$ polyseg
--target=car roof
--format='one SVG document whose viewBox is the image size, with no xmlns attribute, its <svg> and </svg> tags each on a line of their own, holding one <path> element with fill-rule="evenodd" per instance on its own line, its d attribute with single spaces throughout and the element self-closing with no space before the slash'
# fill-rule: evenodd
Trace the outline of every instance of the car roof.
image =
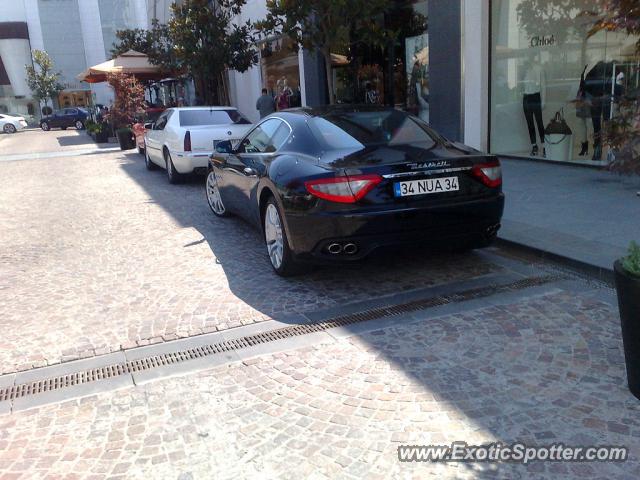
<svg viewBox="0 0 640 480">
<path fill-rule="evenodd" d="M 300 107 L 283 110 L 282 113 L 286 112 L 296 114 L 300 114 L 314 117 L 319 116 L 321 117 L 335 113 L 348 113 L 365 112 L 388 111 L 398 110 L 391 107 L 378 105 L 362 104 L 340 104 L 336 105 L 328 105 L 309 107 Z"/>
<path fill-rule="evenodd" d="M 176 111 L 200 110 L 212 110 L 216 111 L 227 110 L 237 110 L 236 107 L 226 106 L 190 106 L 188 107 L 172 107 L 169 109 Z"/>
</svg>

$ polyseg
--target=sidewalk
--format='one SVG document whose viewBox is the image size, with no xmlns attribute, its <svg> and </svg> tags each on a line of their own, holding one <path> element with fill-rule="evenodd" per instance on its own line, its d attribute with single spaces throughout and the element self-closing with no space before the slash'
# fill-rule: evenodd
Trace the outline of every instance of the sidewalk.
<svg viewBox="0 0 640 480">
<path fill-rule="evenodd" d="M 625 253 L 631 239 L 640 242 L 640 198 L 637 194 L 640 189 L 640 177 L 628 177 L 594 169 L 523 160 L 501 159 L 503 167 L 504 191 L 507 197 L 500 238 L 601 268 L 611 270 L 614 261 Z"/>
</svg>

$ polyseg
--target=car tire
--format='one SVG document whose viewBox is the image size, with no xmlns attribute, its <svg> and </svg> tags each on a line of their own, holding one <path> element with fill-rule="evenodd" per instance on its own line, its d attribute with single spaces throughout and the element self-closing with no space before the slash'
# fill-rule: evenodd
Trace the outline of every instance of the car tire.
<svg viewBox="0 0 640 480">
<path fill-rule="evenodd" d="M 150 171 L 156 170 L 158 168 L 156 164 L 151 160 L 147 152 L 147 151 L 146 147 L 144 150 L 145 162 L 146 169 Z"/>
<path fill-rule="evenodd" d="M 17 129 L 16 128 L 13 124 L 8 123 L 3 127 L 3 131 L 8 134 L 11 134 L 16 133 Z"/>
<path fill-rule="evenodd" d="M 46 122 L 41 122 L 40 126 L 43 131 L 49 131 L 50 129 L 50 125 L 45 121 Z"/>
<path fill-rule="evenodd" d="M 181 183 L 185 176 L 175 170 L 175 167 L 172 161 L 170 152 L 165 149 L 164 157 L 166 166 L 167 178 L 170 184 L 176 184 Z"/>
<path fill-rule="evenodd" d="M 84 129 L 84 124 L 81 120 L 77 120 L 74 125 L 76 129 L 76 130 L 80 130 Z"/>
<path fill-rule="evenodd" d="M 299 274 L 304 271 L 304 266 L 294 260 L 293 254 L 289 246 L 282 215 L 280 210 L 274 198 L 270 197 L 267 201 L 263 216 L 263 232 L 269 258 L 272 267 L 278 276 L 287 277 Z"/>
<path fill-rule="evenodd" d="M 61 130 L 65 130 L 69 127 L 66 126 L 63 126 L 62 125 Z"/>
<path fill-rule="evenodd" d="M 224 205 L 218 186 L 217 177 L 215 172 L 213 169 L 209 169 L 205 182 L 205 194 L 209 207 L 214 214 L 219 217 L 228 217 L 229 215 Z"/>
</svg>

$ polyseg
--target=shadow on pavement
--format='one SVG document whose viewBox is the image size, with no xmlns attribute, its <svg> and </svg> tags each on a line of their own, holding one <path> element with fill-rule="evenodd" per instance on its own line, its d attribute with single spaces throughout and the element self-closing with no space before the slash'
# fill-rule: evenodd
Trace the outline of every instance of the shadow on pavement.
<svg viewBox="0 0 640 480">
<path fill-rule="evenodd" d="M 388 385 L 383 372 L 370 371 L 366 381 L 374 384 L 373 401 L 384 402 L 400 391 L 416 394 L 415 407 L 429 406 L 423 413 L 423 421 L 405 435 L 420 433 L 423 444 L 448 444 L 452 441 L 468 441 L 471 433 L 481 433 L 483 438 L 506 444 L 519 441 L 538 446 L 561 442 L 575 445 L 632 444 L 630 424 L 640 434 L 640 421 L 629 408 L 630 396 L 624 387 L 624 366 L 614 308 L 570 291 L 555 290 L 552 295 L 524 298 L 507 305 L 491 305 L 427 320 L 411 327 L 400 322 L 393 327 L 360 335 L 350 341 L 366 343 L 366 350 L 388 361 L 389 368 L 402 371 L 406 380 L 400 385 Z M 147 192 L 150 198 L 184 227 L 194 227 L 203 237 L 179 249 L 205 241 L 222 267 L 232 294 L 256 309 L 277 320 L 295 322 L 299 314 L 447 282 L 472 278 L 498 269 L 473 253 L 461 255 L 430 255 L 416 250 L 373 258 L 361 264 L 318 268 L 306 275 L 289 279 L 278 278 L 272 271 L 260 234 L 239 218 L 219 219 L 210 212 L 204 196 L 204 179 L 200 176 L 181 185 L 169 185 L 163 171 L 146 172 L 142 156 L 128 152 L 121 168 Z M 483 478 L 522 478 L 554 468 L 535 461 L 526 467 L 491 463 L 458 463 L 462 478 L 470 475 Z M 590 475 L 595 472 L 591 465 L 571 464 L 558 467 L 557 473 Z M 624 475 L 624 465 L 606 464 L 611 478 Z M 390 420 L 403 413 L 396 408 L 389 413 Z M 349 383 L 349 372 L 344 372 L 345 383 Z"/>
<path fill-rule="evenodd" d="M 71 135 L 61 136 L 57 137 L 58 144 L 62 147 L 77 146 L 85 146 L 88 148 L 105 148 L 105 146 L 110 146 L 110 144 L 99 144 L 95 143 L 91 137 L 84 131 L 77 131 L 75 135 Z"/>
</svg>

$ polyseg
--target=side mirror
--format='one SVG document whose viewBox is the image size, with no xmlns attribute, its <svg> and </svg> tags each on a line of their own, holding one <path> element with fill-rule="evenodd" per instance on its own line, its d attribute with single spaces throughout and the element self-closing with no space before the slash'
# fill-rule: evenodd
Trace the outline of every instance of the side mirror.
<svg viewBox="0 0 640 480">
<path fill-rule="evenodd" d="M 232 153 L 233 149 L 231 141 L 227 140 L 224 140 L 220 141 L 214 142 L 214 149 L 217 153 L 228 154 Z"/>
<path fill-rule="evenodd" d="M 153 122 L 149 122 L 144 124 L 144 128 L 147 130 L 149 130 L 153 129 L 154 124 Z"/>
</svg>

